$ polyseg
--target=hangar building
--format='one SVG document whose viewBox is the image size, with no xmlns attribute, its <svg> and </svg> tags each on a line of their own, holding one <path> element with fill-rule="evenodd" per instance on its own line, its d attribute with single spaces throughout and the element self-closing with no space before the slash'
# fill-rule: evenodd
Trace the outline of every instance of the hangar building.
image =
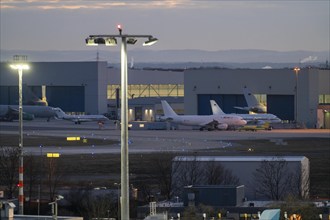
<svg viewBox="0 0 330 220">
<path fill-rule="evenodd" d="M 208 101 L 212 99 L 216 101 L 225 113 L 245 113 L 240 110 L 235 110 L 234 106 L 247 106 L 243 94 L 242 89 L 247 88 L 258 97 L 260 101 L 267 106 L 267 112 L 274 114 L 283 120 L 288 121 L 295 121 L 295 112 L 297 116 L 296 120 L 310 128 L 317 127 L 326 124 L 329 129 L 330 123 L 330 117 L 329 113 L 330 107 L 330 71 L 310 68 L 303 68 L 297 74 L 291 69 L 193 69 L 189 69 L 184 72 L 185 95 L 184 104 L 185 114 L 211 114 L 211 107 Z"/>
<path fill-rule="evenodd" d="M 158 116 L 162 114 L 160 99 L 166 99 L 171 104 L 176 112 L 180 114 L 211 114 L 209 100 L 213 98 L 226 113 L 247 113 L 233 108 L 235 106 L 246 106 L 242 90 L 245 86 L 254 94 L 255 94 L 260 102 L 267 105 L 268 112 L 272 113 L 289 122 L 294 121 L 297 114 L 297 121 L 311 128 L 317 127 L 330 128 L 330 69 L 302 68 L 297 74 L 291 69 L 232 69 L 210 68 L 197 68 L 173 71 L 161 69 L 128 69 L 128 78 L 129 119 L 150 121 L 157 120 Z M 46 97 L 50 106 L 59 107 L 68 113 L 77 114 L 102 114 L 107 113 L 114 116 L 118 115 L 120 86 L 120 69 L 109 67 L 106 61 L 92 61 L 88 62 L 30 62 L 30 70 L 24 71 L 23 82 L 34 93 L 39 97 Z M 10 69 L 8 62 L 1 62 L 0 77 L 0 104 L 18 104 L 18 78 L 14 71 Z"/>
</svg>

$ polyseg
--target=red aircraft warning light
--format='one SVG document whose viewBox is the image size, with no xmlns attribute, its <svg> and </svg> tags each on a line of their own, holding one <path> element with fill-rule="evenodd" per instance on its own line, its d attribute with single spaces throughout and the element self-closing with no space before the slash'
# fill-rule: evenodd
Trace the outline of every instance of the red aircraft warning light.
<svg viewBox="0 0 330 220">
<path fill-rule="evenodd" d="M 117 26 L 117 29 L 119 30 L 120 36 L 122 33 L 122 27 L 119 23 Z"/>
</svg>

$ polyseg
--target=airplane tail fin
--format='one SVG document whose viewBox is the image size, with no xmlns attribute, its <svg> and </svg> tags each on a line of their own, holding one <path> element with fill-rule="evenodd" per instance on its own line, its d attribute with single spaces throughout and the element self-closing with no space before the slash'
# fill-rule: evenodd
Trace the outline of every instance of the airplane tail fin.
<svg viewBox="0 0 330 220">
<path fill-rule="evenodd" d="M 214 100 L 210 100 L 212 111 L 213 115 L 220 114 L 225 114 L 219 106 Z"/>
<path fill-rule="evenodd" d="M 60 119 L 64 119 L 67 115 L 61 108 L 53 108 L 54 112 L 55 110 L 56 118 Z"/>
<path fill-rule="evenodd" d="M 165 117 L 168 118 L 175 116 L 177 116 L 177 115 L 171 107 L 167 102 L 168 101 L 162 100 L 161 102 L 164 114 Z"/>
<path fill-rule="evenodd" d="M 257 99 L 249 90 L 250 89 L 244 88 L 243 89 L 244 97 L 245 97 L 248 107 L 252 107 L 260 105 L 260 104 Z"/>
</svg>

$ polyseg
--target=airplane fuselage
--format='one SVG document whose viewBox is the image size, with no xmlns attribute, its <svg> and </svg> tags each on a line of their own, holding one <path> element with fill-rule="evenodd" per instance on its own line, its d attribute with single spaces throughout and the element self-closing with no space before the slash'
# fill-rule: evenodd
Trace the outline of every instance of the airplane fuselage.
<svg viewBox="0 0 330 220">
<path fill-rule="evenodd" d="M 236 114 L 234 115 L 240 116 L 245 120 L 248 122 L 255 121 L 261 121 L 265 123 L 279 123 L 282 121 L 278 117 L 272 114 Z"/>
<path fill-rule="evenodd" d="M 27 105 L 23 105 L 22 107 L 22 111 L 26 113 L 31 114 L 36 118 L 50 118 L 55 116 L 56 115 L 55 112 L 52 107 L 46 106 Z M 6 114 L 7 111 L 8 113 L 8 109 L 13 109 L 11 110 L 19 111 L 19 106 L 17 105 L 0 105 L 0 115 Z"/>
</svg>

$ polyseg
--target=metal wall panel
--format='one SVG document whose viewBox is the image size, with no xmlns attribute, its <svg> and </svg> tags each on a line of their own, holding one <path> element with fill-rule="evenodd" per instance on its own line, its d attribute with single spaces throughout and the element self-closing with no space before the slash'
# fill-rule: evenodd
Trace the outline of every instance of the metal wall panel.
<svg viewBox="0 0 330 220">
<path fill-rule="evenodd" d="M 5 105 L 9 104 L 10 96 L 9 90 L 9 86 L 0 86 L 0 103 L 1 105 Z"/>
<path fill-rule="evenodd" d="M 210 100 L 215 100 L 222 110 L 226 113 L 246 113 L 245 111 L 239 110 L 234 108 L 234 106 L 238 106 L 242 107 L 247 105 L 245 100 L 244 95 L 238 95 L 218 94 L 199 94 L 197 95 L 198 99 L 198 109 L 197 111 L 199 115 L 208 115 L 212 114 L 211 106 L 210 104 Z"/>
<path fill-rule="evenodd" d="M 68 112 L 85 112 L 85 98 L 84 100 L 85 95 L 84 86 L 48 86 L 46 89 L 47 98 L 49 106 L 56 107 L 60 107 L 63 111 Z"/>
<path fill-rule="evenodd" d="M 294 95 L 267 95 L 267 112 L 273 114 L 274 114 L 280 118 L 280 119 L 285 120 L 293 121 L 294 119 L 294 107 L 295 109 L 294 102 Z"/>
</svg>

